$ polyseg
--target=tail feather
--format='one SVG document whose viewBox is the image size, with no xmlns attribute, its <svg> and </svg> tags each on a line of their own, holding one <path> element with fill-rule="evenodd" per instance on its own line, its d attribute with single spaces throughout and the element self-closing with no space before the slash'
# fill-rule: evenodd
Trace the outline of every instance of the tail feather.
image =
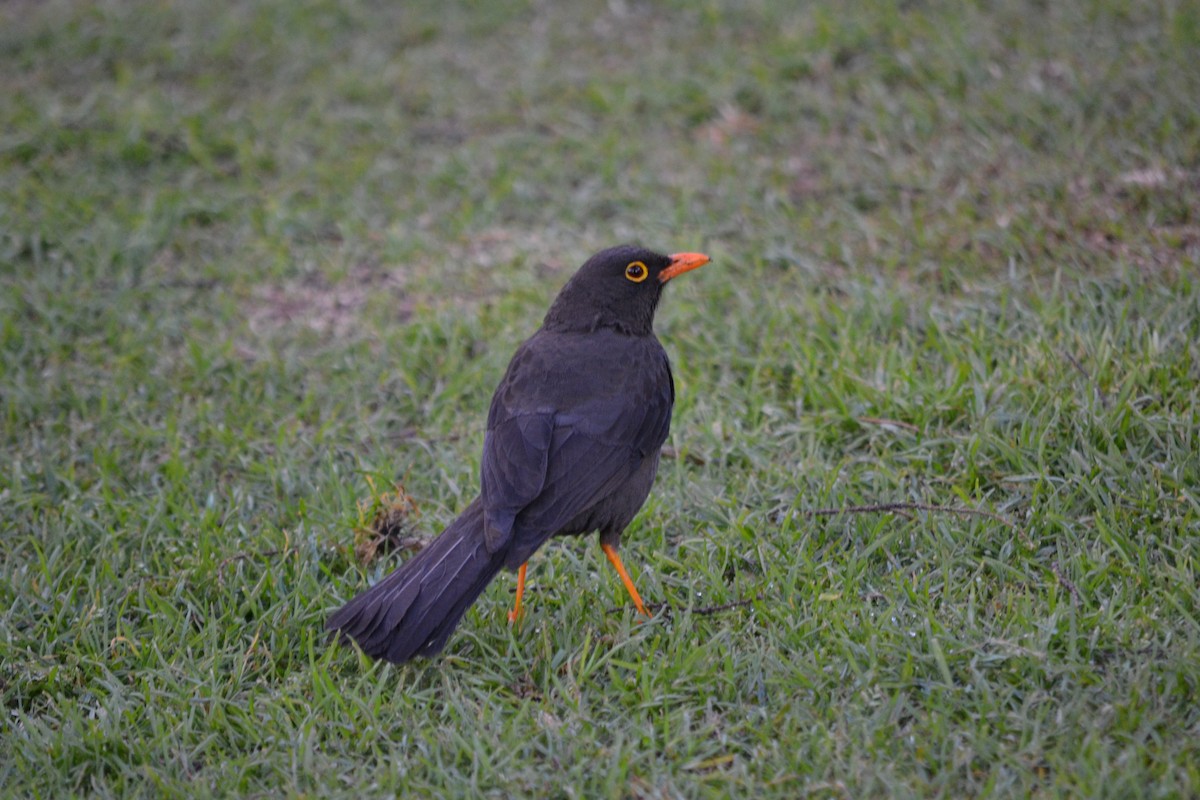
<svg viewBox="0 0 1200 800">
<path fill-rule="evenodd" d="M 464 614 L 504 565 L 504 553 L 488 553 L 483 532 L 482 503 L 477 498 L 446 530 L 419 553 L 370 589 L 354 598 L 330 617 L 326 627 L 354 640 L 367 655 L 401 664 L 416 656 L 431 656 L 441 651 Z"/>
</svg>

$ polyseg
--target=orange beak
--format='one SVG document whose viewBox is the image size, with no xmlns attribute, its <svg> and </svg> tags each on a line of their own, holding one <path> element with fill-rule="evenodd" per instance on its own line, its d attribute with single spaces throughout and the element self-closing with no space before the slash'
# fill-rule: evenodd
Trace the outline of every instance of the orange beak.
<svg viewBox="0 0 1200 800">
<path fill-rule="evenodd" d="M 659 273 L 658 280 L 663 283 L 681 274 L 695 269 L 707 263 L 711 260 L 706 254 L 685 252 L 670 255 L 671 261 L 667 268 Z"/>
</svg>

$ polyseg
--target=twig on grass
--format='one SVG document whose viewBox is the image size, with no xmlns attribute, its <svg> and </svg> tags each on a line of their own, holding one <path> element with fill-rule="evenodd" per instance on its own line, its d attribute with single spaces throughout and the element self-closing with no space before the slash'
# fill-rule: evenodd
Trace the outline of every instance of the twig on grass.
<svg viewBox="0 0 1200 800">
<path fill-rule="evenodd" d="M 861 416 L 854 419 L 861 424 L 869 424 L 884 427 L 895 427 L 915 432 L 919 432 L 920 428 L 914 424 L 897 420 L 884 418 L 865 416 Z"/>
<path fill-rule="evenodd" d="M 646 608 L 652 612 L 665 611 L 668 616 L 677 611 L 687 611 L 693 614 L 704 616 L 714 615 L 726 611 L 747 606 L 763 598 L 763 594 L 757 594 L 752 597 L 717 605 L 695 608 L 691 608 L 684 606 L 675 606 L 669 603 L 645 603 Z M 628 606 L 609 607 L 606 613 L 611 614 L 622 613 L 627 610 Z"/>
<path fill-rule="evenodd" d="M 1080 594 L 1077 588 L 1071 580 L 1063 573 L 1057 560 L 1051 562 L 1051 569 L 1057 580 L 1070 594 L 1075 606 L 1080 605 L 1081 601 Z"/>
<path fill-rule="evenodd" d="M 226 567 L 233 562 L 253 558 L 268 559 L 279 555 L 285 551 L 277 548 L 272 550 L 253 552 L 242 552 L 234 554 L 224 559 L 219 566 L 217 572 L 219 582 L 224 585 L 224 575 Z"/>
<path fill-rule="evenodd" d="M 1103 407 L 1107 408 L 1108 404 L 1108 400 L 1107 396 L 1096 383 L 1088 372 L 1074 356 L 1070 352 L 1063 350 L 1062 352 L 1066 360 L 1081 374 L 1084 379 L 1091 387 L 1095 397 Z"/>
<path fill-rule="evenodd" d="M 1015 522 L 1001 515 L 986 510 L 949 506 L 944 506 L 915 502 L 896 502 L 856 506 L 800 510 L 795 512 L 807 517 L 832 516 L 843 514 L 883 513 L 918 510 L 936 513 L 947 513 L 985 517 L 999 522 L 1011 528 L 1017 527 Z"/>
<path fill-rule="evenodd" d="M 1072 366 L 1082 375 L 1085 380 L 1090 383 L 1092 380 L 1090 375 L 1087 371 L 1081 364 L 1070 352 L 1063 350 L 1063 354 L 1068 363 Z"/>
<path fill-rule="evenodd" d="M 693 614 L 707 616 L 736 608 L 745 607 L 763 598 L 763 594 L 757 594 L 752 597 L 717 605 L 697 608 L 688 608 L 679 610 L 686 610 Z M 646 605 L 648 609 L 653 611 L 666 610 L 669 614 L 676 608 L 667 603 L 650 603 Z M 620 609 L 612 609 L 615 611 Z"/>
</svg>

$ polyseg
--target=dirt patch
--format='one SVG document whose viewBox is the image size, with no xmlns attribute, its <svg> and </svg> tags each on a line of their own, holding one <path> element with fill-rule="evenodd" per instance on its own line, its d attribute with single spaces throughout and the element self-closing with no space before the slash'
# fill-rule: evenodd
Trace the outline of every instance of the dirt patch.
<svg viewBox="0 0 1200 800">
<path fill-rule="evenodd" d="M 306 328 L 325 337 L 342 338 L 357 332 L 362 324 L 362 313 L 369 300 L 383 291 L 396 299 L 393 306 L 396 320 L 403 321 L 411 316 L 415 302 L 405 294 L 402 280 L 391 273 L 366 265 L 354 268 L 347 277 L 333 284 L 323 275 L 315 273 L 296 280 L 256 287 L 247 306 L 246 315 L 250 329 L 260 335 L 287 328 Z"/>
<path fill-rule="evenodd" d="M 728 153 L 736 142 L 753 136 L 762 126 L 758 118 L 731 104 L 722 104 L 714 118 L 698 126 L 693 133 L 696 139 L 706 144 L 717 152 Z"/>
</svg>

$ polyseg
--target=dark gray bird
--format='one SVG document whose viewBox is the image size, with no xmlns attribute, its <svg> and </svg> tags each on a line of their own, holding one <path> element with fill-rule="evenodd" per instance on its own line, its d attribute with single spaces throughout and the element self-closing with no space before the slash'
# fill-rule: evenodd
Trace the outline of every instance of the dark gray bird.
<svg viewBox="0 0 1200 800">
<path fill-rule="evenodd" d="M 668 434 L 675 393 L 668 357 L 652 331 L 653 319 L 665 282 L 710 261 L 703 253 L 682 253 L 666 256 L 632 245 L 603 250 L 588 260 L 560 291 L 538 331 L 518 348 L 491 400 L 483 449 L 480 494 L 441 534 L 413 558 L 332 615 L 326 626 L 355 641 L 366 654 L 396 663 L 440 653 L 464 613 L 503 566 L 518 570 L 517 596 L 510 622 L 520 616 L 527 560 L 551 537 L 599 532 L 600 546 L 619 574 L 640 613 L 647 612 L 617 553 L 621 534 L 644 503 L 655 477 L 661 447 Z"/>
</svg>

